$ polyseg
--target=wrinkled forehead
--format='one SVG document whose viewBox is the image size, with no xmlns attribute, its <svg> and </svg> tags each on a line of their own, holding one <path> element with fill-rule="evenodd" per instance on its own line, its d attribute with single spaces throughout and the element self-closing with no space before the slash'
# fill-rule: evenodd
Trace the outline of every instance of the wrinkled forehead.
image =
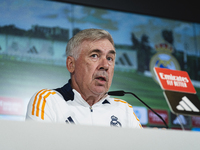
<svg viewBox="0 0 200 150">
<path fill-rule="evenodd" d="M 102 39 L 98 40 L 84 40 L 79 46 L 80 51 L 89 51 L 96 50 L 105 51 L 110 53 L 114 53 L 114 54 L 116 53 L 115 48 L 111 42 L 107 39 Z"/>
</svg>

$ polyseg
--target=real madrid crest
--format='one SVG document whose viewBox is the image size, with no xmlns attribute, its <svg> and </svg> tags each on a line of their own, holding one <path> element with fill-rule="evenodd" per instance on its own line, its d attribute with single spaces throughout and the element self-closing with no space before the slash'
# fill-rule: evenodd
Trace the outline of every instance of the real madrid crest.
<svg viewBox="0 0 200 150">
<path fill-rule="evenodd" d="M 154 67 L 165 68 L 175 70 L 180 70 L 180 66 L 178 62 L 175 57 L 170 54 L 172 53 L 174 49 L 173 48 L 170 44 L 166 43 L 163 43 L 155 45 L 155 50 L 158 52 L 151 58 L 150 62 L 150 66 L 149 66 L 153 79 L 157 82 L 158 82 L 157 78 L 154 72 Z"/>
<path fill-rule="evenodd" d="M 111 119 L 110 126 L 121 127 L 122 126 L 120 122 L 119 122 L 117 117 L 113 115 L 112 114 Z"/>
</svg>

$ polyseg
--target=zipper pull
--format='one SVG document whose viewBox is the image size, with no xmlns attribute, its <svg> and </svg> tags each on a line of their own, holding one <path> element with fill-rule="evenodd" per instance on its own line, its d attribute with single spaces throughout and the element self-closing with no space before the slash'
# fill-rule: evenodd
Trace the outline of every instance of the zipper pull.
<svg viewBox="0 0 200 150">
<path fill-rule="evenodd" d="M 92 106 L 90 106 L 90 111 L 93 112 Z"/>
</svg>

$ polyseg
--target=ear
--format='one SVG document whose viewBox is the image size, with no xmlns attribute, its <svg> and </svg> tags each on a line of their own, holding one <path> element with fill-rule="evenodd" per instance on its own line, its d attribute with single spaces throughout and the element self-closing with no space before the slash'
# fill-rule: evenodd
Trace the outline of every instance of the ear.
<svg viewBox="0 0 200 150">
<path fill-rule="evenodd" d="M 68 56 L 66 62 L 66 66 L 69 72 L 72 73 L 74 72 L 75 68 L 75 61 L 74 57 L 70 56 Z"/>
</svg>

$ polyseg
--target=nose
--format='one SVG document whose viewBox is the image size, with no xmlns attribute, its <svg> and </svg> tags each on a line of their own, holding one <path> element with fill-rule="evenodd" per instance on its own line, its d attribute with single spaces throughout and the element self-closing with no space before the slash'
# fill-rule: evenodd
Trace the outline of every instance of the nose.
<svg viewBox="0 0 200 150">
<path fill-rule="evenodd" d="M 107 59 L 108 58 L 102 58 L 99 65 L 98 69 L 100 70 L 104 70 L 107 71 L 109 67 L 109 63 Z"/>
</svg>

